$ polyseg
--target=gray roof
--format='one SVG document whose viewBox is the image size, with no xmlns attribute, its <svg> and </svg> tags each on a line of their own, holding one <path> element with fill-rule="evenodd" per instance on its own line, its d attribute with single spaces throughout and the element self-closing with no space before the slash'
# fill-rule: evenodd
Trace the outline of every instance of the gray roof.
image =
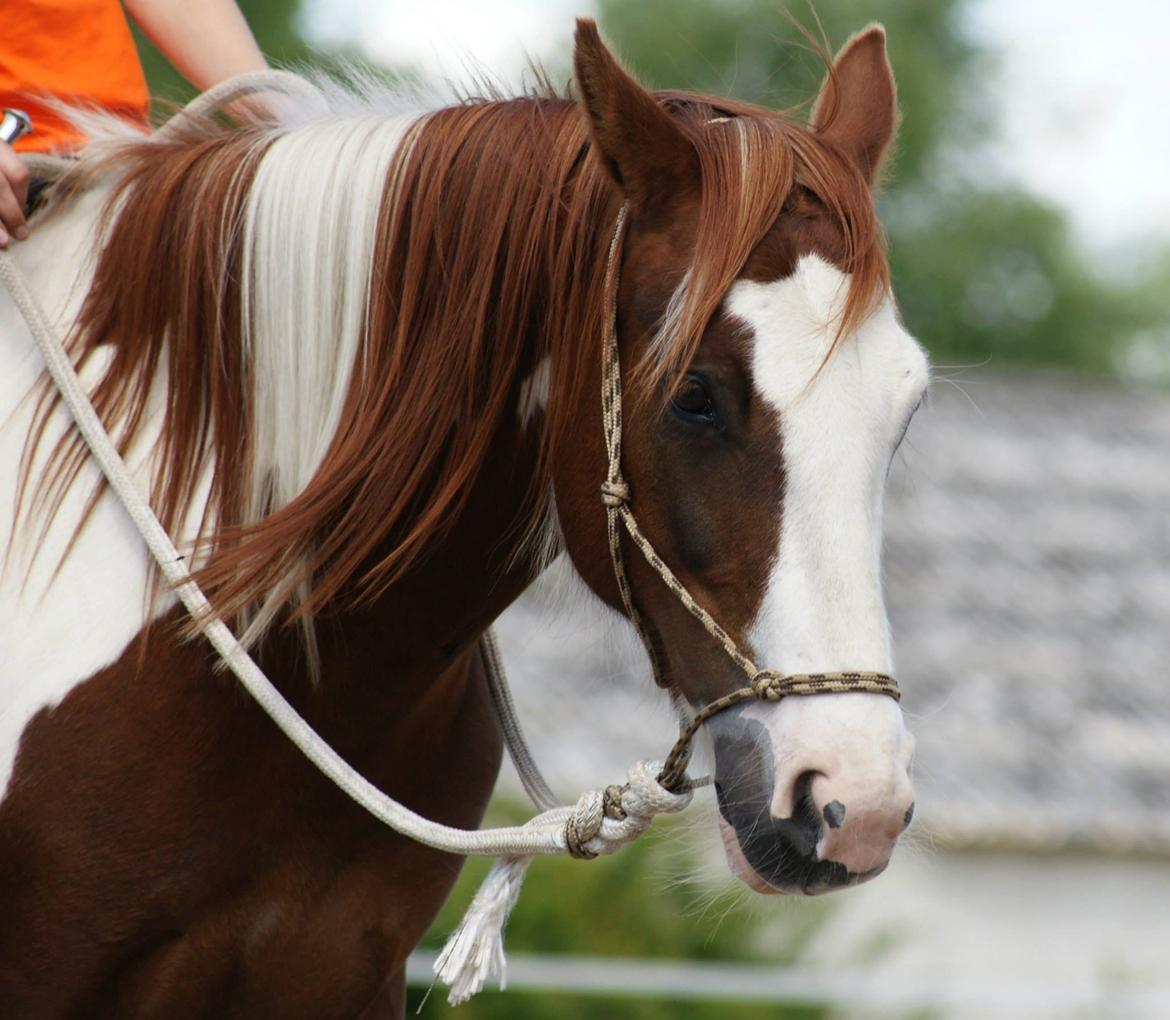
<svg viewBox="0 0 1170 1020">
<path fill-rule="evenodd" d="M 1087 846 L 1109 851 L 1170 852 L 1170 397 L 1123 387 L 1065 379 L 971 374 L 958 387 L 936 380 L 928 406 L 918 414 L 891 475 L 886 510 L 886 589 L 907 716 L 917 738 L 918 826 L 948 845 Z M 617 778 L 635 757 L 661 757 L 674 735 L 670 711 L 648 680 L 642 654 L 625 632 L 579 598 L 551 613 L 563 584 L 555 569 L 501 621 L 501 633 L 523 720 L 555 787 L 566 795 Z"/>
<path fill-rule="evenodd" d="M 921 801 L 933 826 L 959 841 L 1074 842 L 1115 849 L 1170 848 L 1170 429 L 1170 398 L 1131 389 L 1059 379 L 975 378 L 963 385 L 971 399 L 946 384 L 935 384 L 931 409 L 915 426 L 907 465 L 893 477 L 888 505 L 886 587 L 909 711 L 918 716 Z"/>
</svg>

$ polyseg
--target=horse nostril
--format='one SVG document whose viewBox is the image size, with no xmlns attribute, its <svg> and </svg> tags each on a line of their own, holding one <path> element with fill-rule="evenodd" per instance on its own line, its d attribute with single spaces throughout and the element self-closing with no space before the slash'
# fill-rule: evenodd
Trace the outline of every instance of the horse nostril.
<svg viewBox="0 0 1170 1020">
<path fill-rule="evenodd" d="M 833 800 L 824 806 L 822 810 L 822 814 L 827 825 L 832 829 L 836 829 L 840 827 L 844 820 L 846 812 L 845 806 L 839 801 Z"/>
<path fill-rule="evenodd" d="M 814 780 L 821 776 L 820 772 L 811 770 L 801 773 L 797 778 L 792 789 L 792 809 L 791 820 L 812 831 L 819 831 L 821 824 L 821 812 L 817 807 L 812 792 L 812 787 Z"/>
<path fill-rule="evenodd" d="M 904 828 L 909 827 L 913 818 L 915 810 L 915 805 L 913 801 L 906 811 L 904 817 Z"/>
</svg>

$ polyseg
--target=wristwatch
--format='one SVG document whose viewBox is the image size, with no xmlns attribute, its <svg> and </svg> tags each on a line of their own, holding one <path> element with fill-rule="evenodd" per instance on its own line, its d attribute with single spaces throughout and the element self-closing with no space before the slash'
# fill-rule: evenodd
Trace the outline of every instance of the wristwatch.
<svg viewBox="0 0 1170 1020">
<path fill-rule="evenodd" d="M 3 109 L 3 116 L 0 120 L 0 140 L 11 145 L 23 135 L 33 130 L 31 120 L 24 111 L 12 108 Z"/>
</svg>

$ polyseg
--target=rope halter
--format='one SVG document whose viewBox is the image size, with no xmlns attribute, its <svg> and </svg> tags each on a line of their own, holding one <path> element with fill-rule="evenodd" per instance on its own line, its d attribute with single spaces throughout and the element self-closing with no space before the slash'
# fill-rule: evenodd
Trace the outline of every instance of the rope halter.
<svg viewBox="0 0 1170 1020">
<path fill-rule="evenodd" d="M 711 702 L 686 721 L 656 780 L 667 791 L 677 791 L 689 785 L 685 773 L 693 738 L 701 726 L 718 713 L 748 700 L 777 701 L 787 696 L 858 692 L 883 694 L 900 701 L 900 692 L 896 680 L 886 673 L 865 671 L 784 674 L 758 667 L 690 593 L 656 551 L 638 525 L 631 508 L 632 491 L 622 472 L 622 384 L 617 332 L 617 303 L 621 251 L 628 218 L 628 203 L 623 203 L 618 214 L 608 253 L 605 282 L 607 309 L 602 356 L 602 412 L 607 462 L 606 476 L 600 487 L 606 513 L 609 550 L 623 607 L 647 651 L 656 679 L 661 680 L 662 671 L 642 618 L 633 602 L 621 546 L 621 532 L 623 528 L 653 570 L 747 677 L 749 684 Z"/>
</svg>

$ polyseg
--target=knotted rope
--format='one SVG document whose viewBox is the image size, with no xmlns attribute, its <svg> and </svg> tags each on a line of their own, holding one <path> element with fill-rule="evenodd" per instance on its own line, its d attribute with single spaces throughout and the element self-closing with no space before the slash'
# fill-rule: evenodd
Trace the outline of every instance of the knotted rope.
<svg viewBox="0 0 1170 1020">
<path fill-rule="evenodd" d="M 451 936 L 434 964 L 435 975 L 449 986 L 449 1002 L 454 1005 L 465 1001 L 481 990 L 488 976 L 499 974 L 501 990 L 506 987 L 506 962 L 500 933 L 519 896 L 526 872 L 532 860 L 531 856 L 503 856 L 492 866 L 455 933 Z M 582 794 L 566 822 L 567 852 L 581 860 L 613 853 L 645 832 L 657 814 L 681 812 L 691 803 L 692 792 L 689 788 L 675 794 L 665 789 L 657 779 L 663 763 L 639 761 L 628 770 L 626 784 Z"/>
</svg>

